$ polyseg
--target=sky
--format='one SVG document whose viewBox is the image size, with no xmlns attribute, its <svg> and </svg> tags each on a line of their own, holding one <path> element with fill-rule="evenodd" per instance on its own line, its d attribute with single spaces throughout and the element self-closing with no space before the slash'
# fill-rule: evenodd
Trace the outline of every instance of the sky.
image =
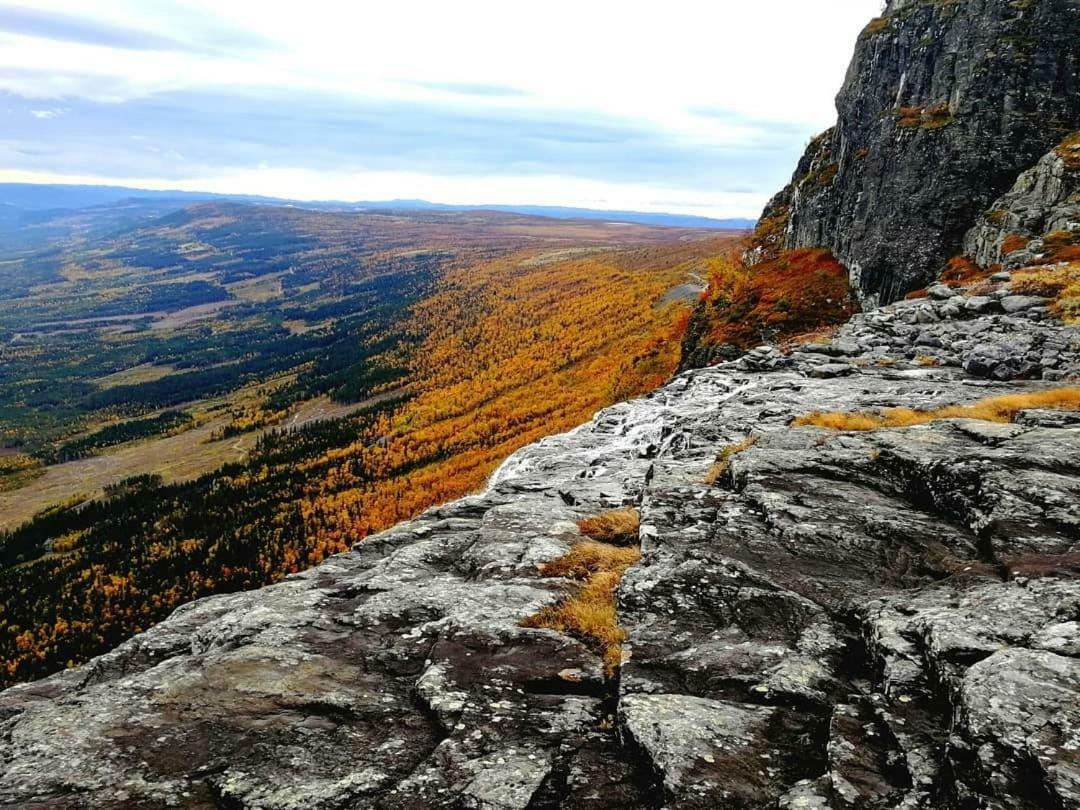
<svg viewBox="0 0 1080 810">
<path fill-rule="evenodd" d="M 39 0 L 0 2 L 0 182 L 73 182 L 339 200 L 423 199 L 454 204 L 536 204 L 755 218 L 770 196 L 786 182 L 808 140 L 835 121 L 834 103 L 859 31 L 881 8 L 881 0 L 724 0 L 488 2 L 484 0 L 373 2 L 314 0 Z"/>
</svg>

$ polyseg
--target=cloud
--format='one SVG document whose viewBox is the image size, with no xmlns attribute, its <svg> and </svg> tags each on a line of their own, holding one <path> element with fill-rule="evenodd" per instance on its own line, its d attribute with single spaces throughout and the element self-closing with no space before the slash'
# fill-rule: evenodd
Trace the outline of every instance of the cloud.
<svg viewBox="0 0 1080 810">
<path fill-rule="evenodd" d="M 129 175 L 132 171 L 179 179 L 223 170 L 266 165 L 327 172 L 348 171 L 426 172 L 432 175 L 549 175 L 576 176 L 600 182 L 675 183 L 702 190 L 734 188 L 755 191 L 776 185 L 789 171 L 790 153 L 802 146 L 803 136 L 756 131 L 722 145 L 688 142 L 651 123 L 602 116 L 527 108 L 484 110 L 380 99 L 353 99 L 290 91 L 246 93 L 184 91 L 115 103 L 70 99 L 64 108 L 65 127 L 48 135 L 60 154 L 26 168 L 44 171 L 84 172 L 87 165 L 99 172 Z M 0 104 L 10 109 L 27 108 L 26 124 L 11 122 L 0 141 L 0 166 L 4 165 L 3 147 L 34 144 L 41 136 L 34 122 L 41 110 L 18 96 L 0 94 Z"/>
<path fill-rule="evenodd" d="M 408 83 L 416 86 L 458 95 L 484 97 L 498 97 L 502 98 L 519 97 L 529 95 L 524 91 L 513 87 L 496 84 L 461 82 L 415 81 Z"/>
<path fill-rule="evenodd" d="M 169 51 L 205 54 L 231 49 L 267 48 L 271 44 L 268 40 L 245 31 L 207 24 L 206 19 L 172 11 L 170 17 L 193 36 L 188 39 L 180 39 L 143 28 L 124 25 L 111 21 L 62 12 L 7 5 L 1 5 L 0 10 L 0 31 L 17 35 L 115 49 L 135 51 Z"/>
<path fill-rule="evenodd" d="M 760 204 L 785 182 L 808 139 L 834 120 L 833 96 L 842 79 L 853 40 L 881 0 L 760 0 L 752 4 L 668 0 L 662 11 L 628 7 L 616 0 L 550 0 L 542 15 L 495 0 L 367 4 L 308 0 L 301 6 L 253 0 L 116 0 L 92 6 L 81 0 L 35 0 L 33 9 L 0 0 L 0 171 L 38 177 L 96 177 L 183 185 L 211 182 L 217 189 L 306 198 L 326 195 L 371 198 L 364 185 L 403 184 L 387 196 L 467 197 L 479 188 L 493 202 L 582 204 L 603 199 L 611 209 L 671 203 L 672 208 L 756 215 Z M 244 186 L 219 188 L 227 180 Z"/>
</svg>

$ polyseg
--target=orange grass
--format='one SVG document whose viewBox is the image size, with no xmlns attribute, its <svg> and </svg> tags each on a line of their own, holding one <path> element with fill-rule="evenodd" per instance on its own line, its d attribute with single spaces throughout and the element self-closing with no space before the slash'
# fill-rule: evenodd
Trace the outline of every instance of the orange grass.
<svg viewBox="0 0 1080 810">
<path fill-rule="evenodd" d="M 725 474 L 730 467 L 731 459 L 736 455 L 752 447 L 758 440 L 758 436 L 750 436 L 737 443 L 731 444 L 721 449 L 715 461 L 708 472 L 705 479 L 706 484 L 712 486 Z"/>
<path fill-rule="evenodd" d="M 1067 264 L 1026 269 L 1015 272 L 1012 281 L 1012 290 L 1019 294 L 1044 296 L 1052 299 L 1051 309 L 1068 324 L 1080 324 L 1080 261 L 1074 261 Z"/>
<path fill-rule="evenodd" d="M 623 508 L 604 512 L 596 516 L 577 521 L 578 529 L 586 536 L 592 539 L 606 543 L 613 543 L 624 544 L 636 542 L 640 523 L 639 512 L 633 508 Z"/>
<path fill-rule="evenodd" d="M 980 400 L 968 405 L 955 405 L 929 411 L 922 411 L 905 408 L 886 409 L 878 413 L 828 413 L 816 412 L 797 418 L 793 423 L 793 427 L 812 426 L 845 431 L 867 431 L 885 428 L 905 427 L 923 424 L 939 419 L 964 418 L 1003 423 L 1013 422 L 1019 412 L 1026 409 L 1037 408 L 1061 410 L 1080 410 L 1080 388 L 1070 387 L 996 397 Z"/>
<path fill-rule="evenodd" d="M 627 632 L 619 626 L 615 602 L 615 590 L 626 570 L 642 558 L 638 547 L 619 547 L 588 540 L 575 544 L 566 555 L 542 567 L 542 573 L 549 576 L 561 576 L 583 581 L 582 587 L 576 593 L 554 605 L 547 607 L 520 622 L 524 627 L 554 630 L 578 638 L 601 656 L 606 674 L 611 677 L 622 663 L 622 647 Z"/>
</svg>

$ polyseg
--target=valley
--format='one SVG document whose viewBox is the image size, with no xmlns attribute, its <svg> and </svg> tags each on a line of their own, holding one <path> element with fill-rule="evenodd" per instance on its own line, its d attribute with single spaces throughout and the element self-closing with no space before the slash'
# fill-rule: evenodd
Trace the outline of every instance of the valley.
<svg viewBox="0 0 1080 810">
<path fill-rule="evenodd" d="M 158 621 L 180 603 L 211 593 L 256 587 L 302 569 L 432 505 L 478 490 L 499 461 L 524 444 L 579 423 L 607 404 L 651 390 L 671 375 L 694 296 L 686 293 L 712 258 L 731 249 L 738 233 L 551 219 L 500 213 L 354 213 L 201 202 L 97 237 L 68 239 L 35 253 L 16 252 L 0 271 L 2 352 L 0 388 L 0 652 L 6 679 L 21 680 L 85 660 Z"/>
</svg>

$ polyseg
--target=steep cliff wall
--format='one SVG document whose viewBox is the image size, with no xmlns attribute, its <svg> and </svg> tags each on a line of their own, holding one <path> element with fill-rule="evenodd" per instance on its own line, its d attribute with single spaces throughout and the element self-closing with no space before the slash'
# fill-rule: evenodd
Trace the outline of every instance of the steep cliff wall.
<svg viewBox="0 0 1080 810">
<path fill-rule="evenodd" d="M 838 123 L 824 138 L 813 142 L 791 185 L 770 207 L 785 215 L 779 224 L 785 248 L 825 246 L 847 267 L 865 305 L 893 300 L 933 279 L 948 258 L 960 252 L 964 235 L 982 211 L 1069 132 L 1080 127 L 1080 0 L 892 0 L 882 17 L 870 23 L 860 36 L 847 78 L 837 99 Z"/>
</svg>

